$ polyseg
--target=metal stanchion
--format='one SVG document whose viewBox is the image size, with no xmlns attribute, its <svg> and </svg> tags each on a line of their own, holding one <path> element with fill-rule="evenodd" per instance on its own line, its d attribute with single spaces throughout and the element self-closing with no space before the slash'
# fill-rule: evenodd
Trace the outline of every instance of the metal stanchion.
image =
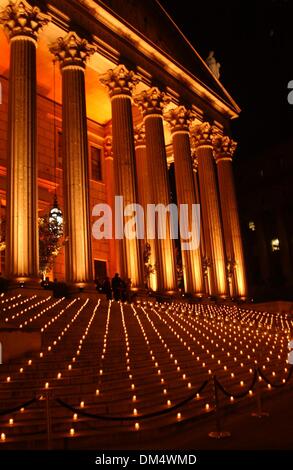
<svg viewBox="0 0 293 470">
<path fill-rule="evenodd" d="M 47 449 L 50 450 L 52 449 L 52 431 L 51 412 L 50 408 L 51 394 L 51 390 L 46 388 L 45 391 L 46 410 L 46 414 L 47 434 Z"/>
<path fill-rule="evenodd" d="M 216 431 L 213 431 L 208 434 L 209 437 L 219 439 L 226 438 L 231 436 L 231 433 L 227 431 L 222 431 L 221 426 L 220 412 L 219 405 L 218 388 L 216 378 L 216 376 L 213 377 L 214 389 L 215 408 L 216 426 Z"/>
<path fill-rule="evenodd" d="M 260 418 L 269 416 L 269 413 L 262 410 L 261 390 L 260 387 L 260 376 L 258 370 L 257 371 L 256 390 L 257 409 L 257 411 L 251 413 L 251 416 Z"/>
</svg>

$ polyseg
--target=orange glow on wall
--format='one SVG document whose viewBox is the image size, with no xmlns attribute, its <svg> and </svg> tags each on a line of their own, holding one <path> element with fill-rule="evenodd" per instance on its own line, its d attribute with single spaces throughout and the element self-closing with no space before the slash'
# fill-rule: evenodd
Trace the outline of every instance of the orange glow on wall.
<svg viewBox="0 0 293 470">
<path fill-rule="evenodd" d="M 1 28 L 0 30 L 0 42 L 1 48 L 0 69 L 0 74 L 6 76 L 8 76 L 9 64 L 10 50 L 8 41 L 4 32 Z"/>
</svg>

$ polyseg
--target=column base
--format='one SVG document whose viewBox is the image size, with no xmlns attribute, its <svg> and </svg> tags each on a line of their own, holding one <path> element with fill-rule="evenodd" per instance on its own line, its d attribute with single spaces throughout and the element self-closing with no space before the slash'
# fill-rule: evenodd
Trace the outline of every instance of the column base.
<svg viewBox="0 0 293 470">
<path fill-rule="evenodd" d="M 96 290 L 96 287 L 94 281 L 85 281 L 87 282 L 68 283 L 67 282 L 68 287 L 70 290 L 70 292 L 87 292 L 91 293 Z"/>
<path fill-rule="evenodd" d="M 9 282 L 9 287 L 10 289 L 17 288 L 24 288 L 41 289 L 41 278 L 35 277 L 26 277 L 23 276 L 19 277 L 7 278 Z"/>
<path fill-rule="evenodd" d="M 197 293 L 183 292 L 179 295 L 185 300 L 201 300 L 207 296 L 203 293 Z"/>
<path fill-rule="evenodd" d="M 213 302 L 221 302 L 230 301 L 231 299 L 232 298 L 228 295 L 222 295 L 214 294 L 210 294 L 205 297 L 205 301 L 206 300 Z"/>
<path fill-rule="evenodd" d="M 199 300 L 203 299 L 207 297 L 207 294 L 203 292 L 199 292 L 192 294 L 192 297 Z"/>
<path fill-rule="evenodd" d="M 215 297 L 219 300 L 231 300 L 231 296 L 228 294 L 220 294 L 222 295 L 218 295 Z"/>
</svg>

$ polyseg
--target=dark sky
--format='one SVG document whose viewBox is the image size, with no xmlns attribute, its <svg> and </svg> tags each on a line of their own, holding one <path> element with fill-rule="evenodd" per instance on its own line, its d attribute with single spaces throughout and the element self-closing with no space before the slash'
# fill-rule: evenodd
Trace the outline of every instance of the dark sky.
<svg viewBox="0 0 293 470">
<path fill-rule="evenodd" d="M 233 135 L 239 142 L 239 158 L 256 158 L 260 151 L 264 152 L 267 146 L 286 140 L 292 135 L 293 125 L 293 106 L 287 103 L 287 83 L 293 79 L 293 0 L 222 0 L 217 1 L 177 0 L 161 0 L 162 4 L 205 60 L 210 50 L 214 50 L 216 58 L 221 64 L 221 81 L 243 110 L 239 119 L 233 122 Z"/>
</svg>

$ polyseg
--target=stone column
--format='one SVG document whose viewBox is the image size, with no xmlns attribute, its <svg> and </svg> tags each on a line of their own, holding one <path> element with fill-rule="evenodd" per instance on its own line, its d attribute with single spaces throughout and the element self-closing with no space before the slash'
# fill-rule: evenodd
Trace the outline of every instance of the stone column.
<svg viewBox="0 0 293 470">
<path fill-rule="evenodd" d="M 188 227 L 186 227 L 186 233 L 183 237 L 183 227 L 180 227 L 181 245 L 182 262 L 185 292 L 195 294 L 198 296 L 202 296 L 204 292 L 204 287 L 200 246 L 200 211 L 198 218 L 193 219 L 193 207 L 196 203 L 196 195 L 193 174 L 193 169 L 190 142 L 189 126 L 194 116 L 191 110 L 187 110 L 184 106 L 180 106 L 165 114 L 164 117 L 170 124 L 172 136 L 174 157 L 177 201 L 180 216 L 180 209 L 181 205 L 185 205 L 188 210 Z M 191 240 L 197 237 L 197 229 L 198 231 L 198 239 L 194 239 L 194 243 L 198 245 L 192 248 L 190 240 L 186 248 L 187 243 L 186 236 L 188 232 L 191 232 Z M 197 213 L 194 213 L 195 218 Z"/>
<path fill-rule="evenodd" d="M 206 256 L 205 239 L 203 216 L 202 205 L 200 195 L 198 175 L 198 161 L 194 147 L 191 148 L 192 154 L 193 169 L 194 187 L 195 187 L 196 203 L 201 205 L 200 206 L 201 221 L 200 228 L 201 232 L 200 233 L 200 245 L 202 264 L 204 283 L 204 288 L 205 294 L 211 295 L 211 283 L 210 279 L 211 275 L 210 270 L 210 262 Z"/>
<path fill-rule="evenodd" d="M 138 199 L 139 204 L 144 208 L 144 226 L 147 227 L 147 205 L 152 203 L 151 192 L 152 191 L 147 159 L 145 129 L 145 125 L 142 123 L 134 129 L 136 164 Z M 155 268 L 155 240 L 147 238 L 147 232 L 145 229 L 144 233 L 145 237 L 141 245 L 141 251 L 143 255 L 144 275 L 144 280 L 147 287 L 155 291 L 157 290 L 157 274 Z"/>
<path fill-rule="evenodd" d="M 233 295 L 243 299 L 247 298 L 247 285 L 243 249 L 237 203 L 234 182 L 232 163 L 232 158 L 236 148 L 237 144 L 227 136 L 219 136 L 214 140 L 215 155 L 217 166 L 218 180 L 222 214 L 223 227 L 228 268 L 228 273 L 231 277 L 231 282 L 234 287 Z"/>
<path fill-rule="evenodd" d="M 205 238 L 206 253 L 211 275 L 210 281 L 211 287 L 211 294 L 222 297 L 228 296 L 228 287 L 226 273 L 226 269 L 224 245 L 221 222 L 220 209 L 218 198 L 213 151 L 213 146 L 212 141 L 216 133 L 216 128 L 206 122 L 194 127 L 193 134 L 194 142 L 198 159 L 198 167 L 199 181 L 204 228 Z"/>
<path fill-rule="evenodd" d="M 146 149 L 145 128 L 143 123 L 134 128 L 135 153 L 136 161 L 137 192 L 138 201 L 145 209 L 150 201 L 150 181 L 148 175 L 148 170 Z"/>
<path fill-rule="evenodd" d="M 197 204 L 200 204 L 200 194 L 199 190 L 198 173 L 198 160 L 196 154 L 191 149 L 192 158 L 192 162 L 193 176 L 195 193 L 196 201 Z"/>
<path fill-rule="evenodd" d="M 39 31 L 48 23 L 49 17 L 41 12 L 39 8 L 31 6 L 27 1 L 23 0 L 8 5 L 0 14 L 0 21 L 10 41 L 9 109 L 8 128 L 7 204 L 6 256 L 6 276 L 15 280 L 37 279 L 39 271 L 37 202 L 38 204 L 37 181 L 36 120 L 36 50 Z"/>
<path fill-rule="evenodd" d="M 78 285 L 92 281 L 92 259 L 89 200 L 88 150 L 87 121 L 85 91 L 85 68 L 87 58 L 94 53 L 94 48 L 86 40 L 82 39 L 74 32 L 70 32 L 64 37 L 59 39 L 50 46 L 50 50 L 59 62 L 62 75 L 62 108 L 64 165 L 63 169 L 65 193 L 65 236 L 67 240 L 66 245 L 66 278 L 69 283 Z"/>
<path fill-rule="evenodd" d="M 142 111 L 144 119 L 146 135 L 146 152 L 148 164 L 148 172 L 151 183 L 151 196 L 152 204 L 168 206 L 170 202 L 170 194 L 168 180 L 168 174 L 166 153 L 164 136 L 162 111 L 166 104 L 170 101 L 165 94 L 157 88 L 154 87 L 143 92 L 135 97 L 135 102 Z M 157 232 L 155 239 L 155 263 L 157 275 L 157 287 L 159 291 L 174 291 L 177 287 L 176 278 L 175 257 L 174 244 L 170 235 L 171 221 L 168 213 L 166 216 L 166 236 L 160 239 Z"/>
<path fill-rule="evenodd" d="M 133 71 L 128 71 L 124 65 L 120 64 L 114 69 L 109 70 L 106 74 L 100 76 L 100 82 L 107 87 L 111 98 L 112 114 L 112 139 L 115 174 L 115 196 L 123 196 L 123 207 L 137 203 L 137 193 L 135 175 L 135 159 L 134 140 L 132 110 L 132 90 L 138 82 L 138 78 Z M 118 242 L 119 248 L 119 257 L 120 275 L 125 279 L 130 278 L 133 288 L 142 287 L 143 280 L 139 240 L 136 238 L 131 238 L 124 235 Z M 130 220 L 128 216 L 123 215 L 123 227 Z"/>
<path fill-rule="evenodd" d="M 113 212 L 114 202 L 114 190 L 113 186 L 114 176 L 114 166 L 112 146 L 112 135 L 105 136 L 104 145 L 105 174 L 105 179 L 107 195 L 107 204 L 111 207 Z M 109 246 L 109 273 L 110 277 L 113 277 L 115 273 L 119 271 L 117 256 L 117 252 L 116 241 L 114 237 L 108 240 Z M 113 219 L 112 222 L 113 225 Z"/>
</svg>

